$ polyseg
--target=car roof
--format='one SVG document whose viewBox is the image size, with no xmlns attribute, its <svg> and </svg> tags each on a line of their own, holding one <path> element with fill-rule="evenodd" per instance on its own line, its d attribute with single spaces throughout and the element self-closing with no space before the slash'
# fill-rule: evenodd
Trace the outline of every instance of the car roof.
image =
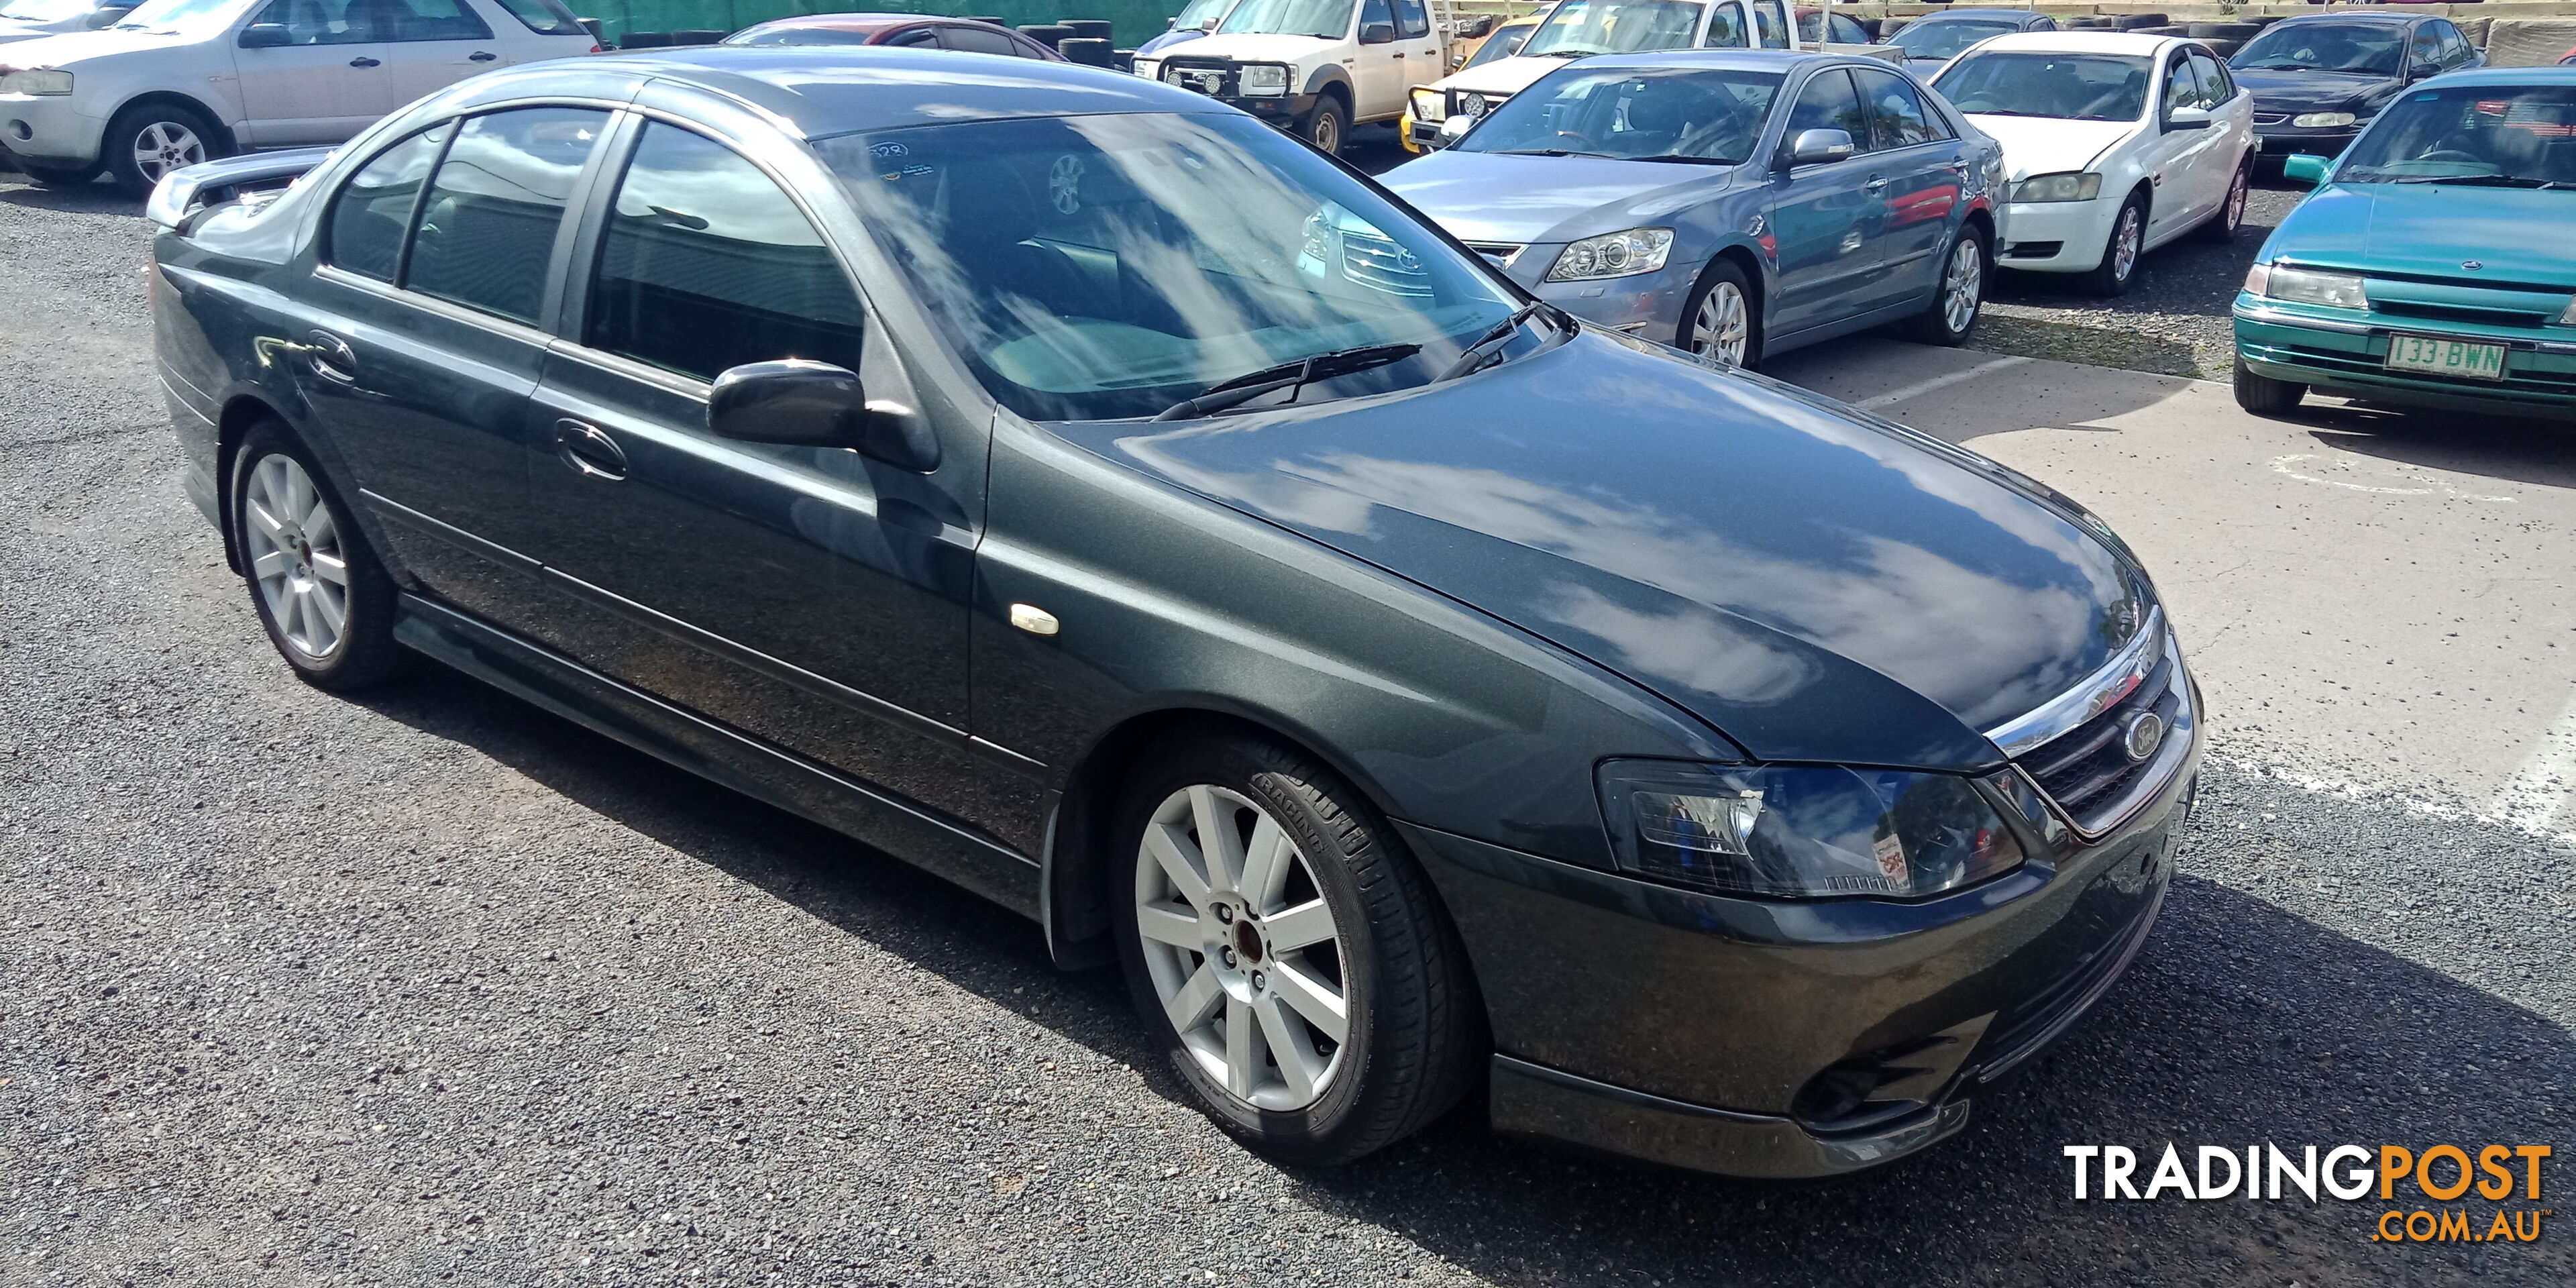
<svg viewBox="0 0 2576 1288">
<path fill-rule="evenodd" d="M 1225 111 L 1205 96 L 1112 70 L 1011 56 L 879 46 L 713 46 L 602 55 L 530 64 L 468 82 L 491 85 L 506 79 L 518 93 L 542 92 L 549 77 L 607 72 L 646 75 L 703 89 L 765 111 L 805 138 L 968 120 L 1035 116 Z"/>
<path fill-rule="evenodd" d="M 1788 72 L 1805 65 L 1860 63 L 1893 70 L 1896 65 L 1877 59 L 1825 53 L 1769 49 L 1694 48 L 1590 56 L 1575 61 L 1582 67 L 1671 68 L 1715 68 Z"/>
<path fill-rule="evenodd" d="M 2151 56 L 2170 46 L 2201 43 L 2178 37 L 2095 30 L 2016 32 L 1995 37 L 1974 47 L 1979 52 L 1993 51 L 2078 52 Z"/>
<path fill-rule="evenodd" d="M 2266 27 L 2295 24 L 2306 25 L 2330 21 L 2394 24 L 2430 17 L 2447 17 L 2445 13 L 2379 12 L 2361 12 L 2349 10 L 2336 10 L 2330 12 L 2292 15 Z"/>
<path fill-rule="evenodd" d="M 789 15 L 755 24 L 759 29 L 826 29 L 858 32 L 880 30 L 898 25 L 930 21 L 958 22 L 964 20 L 940 15 L 888 12 L 848 12 L 802 15 Z"/>
<path fill-rule="evenodd" d="M 2030 10 L 1997 8 L 1953 8 L 1920 16 L 1914 19 L 1908 26 L 1920 25 L 1953 18 L 2000 19 L 2024 20 L 2036 16 Z"/>
<path fill-rule="evenodd" d="M 2433 79 L 2445 84 L 2460 83 L 2498 85 L 2538 84 L 2545 85 L 2576 85 L 2576 65 L 2544 65 L 2520 67 L 2489 67 L 2445 73 Z M 2419 86 L 2428 82 L 2416 82 Z"/>
</svg>

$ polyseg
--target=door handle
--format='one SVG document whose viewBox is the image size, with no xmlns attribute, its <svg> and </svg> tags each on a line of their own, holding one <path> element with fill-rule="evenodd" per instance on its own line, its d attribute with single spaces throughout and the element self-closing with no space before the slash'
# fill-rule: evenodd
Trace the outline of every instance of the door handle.
<svg viewBox="0 0 2576 1288">
<path fill-rule="evenodd" d="M 497 55 L 489 51 L 478 51 L 469 56 L 469 61 L 480 62 L 488 62 L 497 60 Z"/>
<path fill-rule="evenodd" d="M 379 60 L 369 57 L 362 56 L 352 59 L 348 65 L 354 68 L 371 68 L 381 65 Z"/>
<path fill-rule="evenodd" d="M 563 419 L 556 422 L 555 435 L 559 458 L 570 468 L 587 477 L 597 477 L 612 481 L 624 479 L 629 469 L 626 456 L 612 437 L 598 427 L 574 419 Z"/>
<path fill-rule="evenodd" d="M 1873 196 L 1884 195 L 1889 185 L 1889 181 L 1883 177 L 1873 177 L 1863 185 L 1864 192 Z"/>
<path fill-rule="evenodd" d="M 307 359 L 316 374 L 340 383 L 354 383 L 357 378 L 357 364 L 354 352 L 345 341 L 327 332 L 316 330 L 308 334 Z"/>
</svg>

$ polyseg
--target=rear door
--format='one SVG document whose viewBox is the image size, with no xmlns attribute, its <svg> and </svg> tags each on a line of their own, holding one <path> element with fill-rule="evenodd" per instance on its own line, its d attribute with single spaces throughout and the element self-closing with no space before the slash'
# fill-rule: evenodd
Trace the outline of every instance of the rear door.
<svg viewBox="0 0 2576 1288">
<path fill-rule="evenodd" d="M 1371 44 L 1364 38 L 1371 34 L 1384 34 L 1396 31 L 1392 0 L 1361 0 L 1354 35 L 1357 62 L 1352 68 L 1356 99 L 1353 110 L 1356 120 L 1367 121 L 1398 115 L 1403 109 L 1405 92 L 1414 82 L 1410 79 L 1408 46 L 1400 37 Z M 1384 28 L 1382 32 L 1371 32 L 1372 27 Z"/>
<path fill-rule="evenodd" d="M 378 33 L 385 41 L 383 53 L 396 107 L 404 105 L 480 72 L 504 66 L 503 44 L 488 20 L 463 0 L 353 0 L 354 4 L 371 5 L 378 14 Z"/>
<path fill-rule="evenodd" d="M 1885 203 L 1879 279 L 1870 291 L 1872 307 L 1885 307 L 1928 297 L 1936 286 L 1948 240 L 1957 223 L 1968 165 L 1962 141 L 1951 131 L 1940 114 L 1929 107 L 1912 81 L 1893 71 L 1865 67 L 1854 71 L 1872 130 L 1867 160 L 1868 181 Z"/>
<path fill-rule="evenodd" d="M 283 27 L 290 42 L 282 46 L 230 49 L 244 104 L 243 141 L 261 147 L 340 142 L 397 106 L 394 81 L 385 65 L 385 46 L 358 0 L 272 0 L 245 24 Z"/>
<path fill-rule="evenodd" d="M 1404 55 L 1404 88 L 1428 85 L 1445 76 L 1441 41 L 1430 20 L 1424 0 L 1392 0 L 1397 26 L 1397 47 Z"/>
<path fill-rule="evenodd" d="M 1807 129 L 1845 130 L 1856 142 L 1855 156 L 1843 161 L 1803 165 L 1773 175 L 1774 196 L 1769 215 L 1770 233 L 1775 246 L 1775 300 L 1770 309 L 1770 334 L 1780 336 L 1845 319 L 1867 309 L 1865 292 L 1878 267 L 1886 210 L 1883 184 L 1873 185 L 1872 158 L 1866 151 L 1871 127 L 1848 69 L 1831 66 L 1812 75 L 1799 90 L 1781 140 L 1784 151 Z"/>
</svg>

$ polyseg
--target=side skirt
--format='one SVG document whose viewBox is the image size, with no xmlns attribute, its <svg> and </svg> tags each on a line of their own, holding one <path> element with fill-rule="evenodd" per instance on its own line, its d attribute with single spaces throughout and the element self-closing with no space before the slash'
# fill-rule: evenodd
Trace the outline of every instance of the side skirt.
<svg viewBox="0 0 2576 1288">
<path fill-rule="evenodd" d="M 1032 919 L 1040 918 L 1038 865 L 999 843 L 774 745 L 707 719 L 430 600 L 404 593 L 394 633 L 401 643 L 484 682 L 660 760 L 878 848 Z"/>
</svg>

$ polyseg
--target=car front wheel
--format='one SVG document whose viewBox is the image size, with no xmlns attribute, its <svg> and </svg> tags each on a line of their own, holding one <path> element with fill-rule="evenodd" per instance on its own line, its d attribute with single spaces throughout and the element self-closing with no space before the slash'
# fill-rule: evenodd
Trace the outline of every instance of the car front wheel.
<svg viewBox="0 0 2576 1288">
<path fill-rule="evenodd" d="M 2253 371 L 2240 356 L 2234 365 L 2233 388 L 2235 399 L 2242 409 L 2252 414 L 2268 416 L 2286 414 L 2299 406 L 2307 391 L 2307 385 L 2267 377 Z"/>
<path fill-rule="evenodd" d="M 2125 293 L 2132 283 L 2143 251 L 2143 234 L 2147 211 L 2144 198 L 2134 193 L 2117 212 L 2098 267 L 2084 276 L 2084 285 L 2094 296 L 2111 297 Z"/>
<path fill-rule="evenodd" d="M 1419 1129 L 1459 1100 L 1475 1070 L 1480 1026 L 1463 956 L 1424 879 L 1391 830 L 1350 786 L 1301 754 L 1257 738 L 1209 730 L 1164 745 L 1131 781 L 1123 809 L 1119 947 L 1136 1005 L 1200 1106 L 1222 1127 L 1266 1154 L 1295 1163 L 1328 1164 L 1356 1159 Z"/>
<path fill-rule="evenodd" d="M 160 104 L 145 104 L 122 111 L 111 122 L 102 140 L 101 158 L 112 179 L 128 196 L 146 196 L 166 173 L 227 154 L 214 127 L 201 114 L 186 108 Z"/>
<path fill-rule="evenodd" d="M 379 682 L 398 670 L 404 654 L 392 636 L 396 589 L 343 506 L 327 489 L 306 450 L 275 422 L 266 422 L 251 429 L 235 458 L 231 511 L 237 552 L 259 616 L 274 646 L 304 680 L 322 688 L 347 692 Z"/>
<path fill-rule="evenodd" d="M 1758 360 L 1758 330 L 1752 291 L 1740 267 L 1722 258 L 1710 266 L 1687 303 L 1676 340 L 1678 348 L 1734 366 L 1747 366 Z"/>
<path fill-rule="evenodd" d="M 1347 113 L 1337 98 L 1327 95 L 1320 99 L 1299 125 L 1297 134 L 1317 150 L 1329 156 L 1338 155 L 1343 145 L 1347 128 Z"/>
</svg>

